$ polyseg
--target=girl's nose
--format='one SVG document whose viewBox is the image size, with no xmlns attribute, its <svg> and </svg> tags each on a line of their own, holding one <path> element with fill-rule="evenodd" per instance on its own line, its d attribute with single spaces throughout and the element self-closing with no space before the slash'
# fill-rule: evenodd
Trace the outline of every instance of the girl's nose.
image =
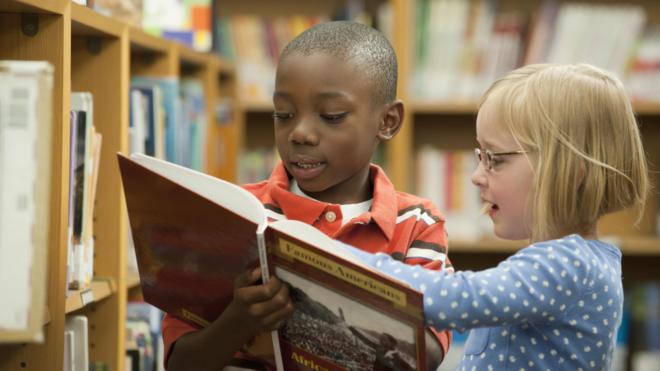
<svg viewBox="0 0 660 371">
<path fill-rule="evenodd" d="M 486 187 L 487 185 L 487 179 L 484 166 L 482 162 L 480 161 L 479 161 L 477 166 L 473 172 L 471 176 L 471 180 L 474 185 L 478 187 Z"/>
</svg>

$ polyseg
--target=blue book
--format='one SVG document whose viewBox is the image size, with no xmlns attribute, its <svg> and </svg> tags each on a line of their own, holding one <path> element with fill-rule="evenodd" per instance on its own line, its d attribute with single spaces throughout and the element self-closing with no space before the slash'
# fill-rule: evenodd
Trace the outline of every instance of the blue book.
<svg viewBox="0 0 660 371">
<path fill-rule="evenodd" d="M 148 87 L 159 86 L 161 94 L 161 104 L 164 110 L 165 116 L 165 159 L 171 162 L 180 163 L 176 160 L 180 158 L 178 154 L 179 151 L 177 143 L 177 122 L 180 115 L 180 103 L 178 98 L 179 92 L 179 80 L 175 77 L 154 77 L 134 76 L 131 81 L 131 87 Z"/>
</svg>

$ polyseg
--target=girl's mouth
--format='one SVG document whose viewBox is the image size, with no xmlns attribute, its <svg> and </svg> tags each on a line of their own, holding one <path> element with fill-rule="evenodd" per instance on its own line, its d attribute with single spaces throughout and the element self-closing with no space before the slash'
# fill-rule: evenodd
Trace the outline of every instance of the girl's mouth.
<svg viewBox="0 0 660 371">
<path fill-rule="evenodd" d="M 499 210 L 499 206 L 490 202 L 485 202 L 481 212 L 482 215 L 487 215 L 485 214 L 491 215 L 497 211 Z"/>
</svg>

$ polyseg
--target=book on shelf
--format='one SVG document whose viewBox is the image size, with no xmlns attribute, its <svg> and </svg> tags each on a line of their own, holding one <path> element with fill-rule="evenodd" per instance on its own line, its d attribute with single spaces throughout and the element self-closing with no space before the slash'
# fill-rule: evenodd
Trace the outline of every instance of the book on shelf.
<svg viewBox="0 0 660 371">
<path fill-rule="evenodd" d="M 93 122 L 93 98 L 90 92 L 71 92 L 70 135 L 69 204 L 67 262 L 67 280 L 69 289 L 82 289 L 90 286 L 93 274 L 94 241 L 93 234 L 93 217 L 95 197 L 97 186 L 102 138 L 101 134 L 96 132 Z"/>
<path fill-rule="evenodd" d="M 163 360 L 164 362 L 164 347 L 162 337 L 161 323 L 162 319 L 162 311 L 155 307 L 143 301 L 129 301 L 127 305 L 126 316 L 126 344 L 127 350 L 139 350 L 136 352 L 126 353 L 127 362 L 131 363 L 131 368 L 135 370 L 148 370 L 159 371 L 164 370 Z M 138 359 L 139 363 L 142 367 L 138 368 L 134 368 L 132 364 L 134 355 L 139 355 L 142 359 Z"/>
<path fill-rule="evenodd" d="M 211 50 L 212 42 L 212 0 L 142 0 L 141 19 L 143 29 L 153 35 L 180 42 L 199 52 L 207 52 Z"/>
<path fill-rule="evenodd" d="M 260 266 L 265 282 L 273 274 L 288 284 L 296 310 L 291 319 L 279 330 L 271 334 L 276 366 L 281 370 L 308 370 L 316 367 L 338 370 L 372 369 L 376 364 L 400 363 L 410 370 L 425 369 L 424 327 L 422 295 L 405 284 L 387 277 L 363 265 L 335 241 L 308 224 L 291 220 L 268 221 L 269 212 L 254 195 L 236 185 L 187 168 L 139 154 L 128 157 L 117 154 L 137 257 L 142 291 L 145 301 L 171 314 L 202 327 L 214 321 L 232 301 L 234 279 L 248 268 Z"/>
<path fill-rule="evenodd" d="M 155 122 L 147 122 L 148 126 L 142 130 L 144 131 L 144 140 L 148 140 L 152 132 L 154 135 L 155 146 L 154 150 L 157 157 L 163 150 L 165 158 L 169 161 L 178 162 L 180 149 L 179 148 L 177 137 L 180 115 L 180 101 L 178 97 L 180 90 L 180 83 L 178 77 L 133 76 L 131 79 L 131 88 L 134 92 L 138 88 L 144 96 L 147 89 L 152 89 L 156 87 L 159 92 L 150 104 L 154 104 L 157 106 L 154 114 Z M 164 140 L 162 137 L 161 132 L 164 133 Z M 151 128 L 153 125 L 153 133 Z"/>
<path fill-rule="evenodd" d="M 66 317 L 65 324 L 65 364 L 64 371 L 69 371 L 88 370 L 89 365 L 88 318 L 83 315 L 71 315 Z"/>
<path fill-rule="evenodd" d="M 2 300 L 0 307 L 0 342 L 43 342 L 42 331 L 46 305 L 47 258 L 49 251 L 51 168 L 52 155 L 53 105 L 53 67 L 46 61 L 8 61 L 0 61 L 0 153 L 0 296 Z"/>
<path fill-rule="evenodd" d="M 656 370 L 660 369 L 660 282 L 656 281 L 635 285 L 627 294 L 630 301 L 631 311 L 630 354 L 630 361 L 634 370 Z"/>
</svg>

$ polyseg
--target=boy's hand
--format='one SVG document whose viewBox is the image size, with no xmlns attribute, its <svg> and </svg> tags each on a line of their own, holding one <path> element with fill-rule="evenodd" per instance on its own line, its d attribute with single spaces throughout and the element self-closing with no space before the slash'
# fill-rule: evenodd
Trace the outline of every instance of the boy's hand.
<svg viewBox="0 0 660 371">
<path fill-rule="evenodd" d="M 172 371 L 185 370 L 216 370 L 221 369 L 229 364 L 235 352 L 252 339 L 257 333 L 274 330 L 293 314 L 293 304 L 290 300 L 288 286 L 274 276 L 266 285 L 258 283 L 261 277 L 260 269 L 256 268 L 245 272 L 236 279 L 233 300 L 225 310 L 209 327 L 184 335 L 179 339 L 171 352 L 168 364 L 168 370 Z"/>
<path fill-rule="evenodd" d="M 444 357 L 444 353 L 442 348 L 438 342 L 438 339 L 429 331 L 431 330 L 425 329 L 426 358 L 427 370 L 432 371 L 437 370 L 442 362 Z"/>
<path fill-rule="evenodd" d="M 261 277 L 261 269 L 257 267 L 240 275 L 236 280 L 233 300 L 226 310 L 228 316 L 238 323 L 242 324 L 245 329 L 244 333 L 251 338 L 259 332 L 265 332 L 274 330 L 281 326 L 283 322 L 291 316 L 294 308 L 289 296 L 289 287 L 281 282 L 278 278 L 273 276 L 266 284 L 258 284 Z"/>
</svg>

